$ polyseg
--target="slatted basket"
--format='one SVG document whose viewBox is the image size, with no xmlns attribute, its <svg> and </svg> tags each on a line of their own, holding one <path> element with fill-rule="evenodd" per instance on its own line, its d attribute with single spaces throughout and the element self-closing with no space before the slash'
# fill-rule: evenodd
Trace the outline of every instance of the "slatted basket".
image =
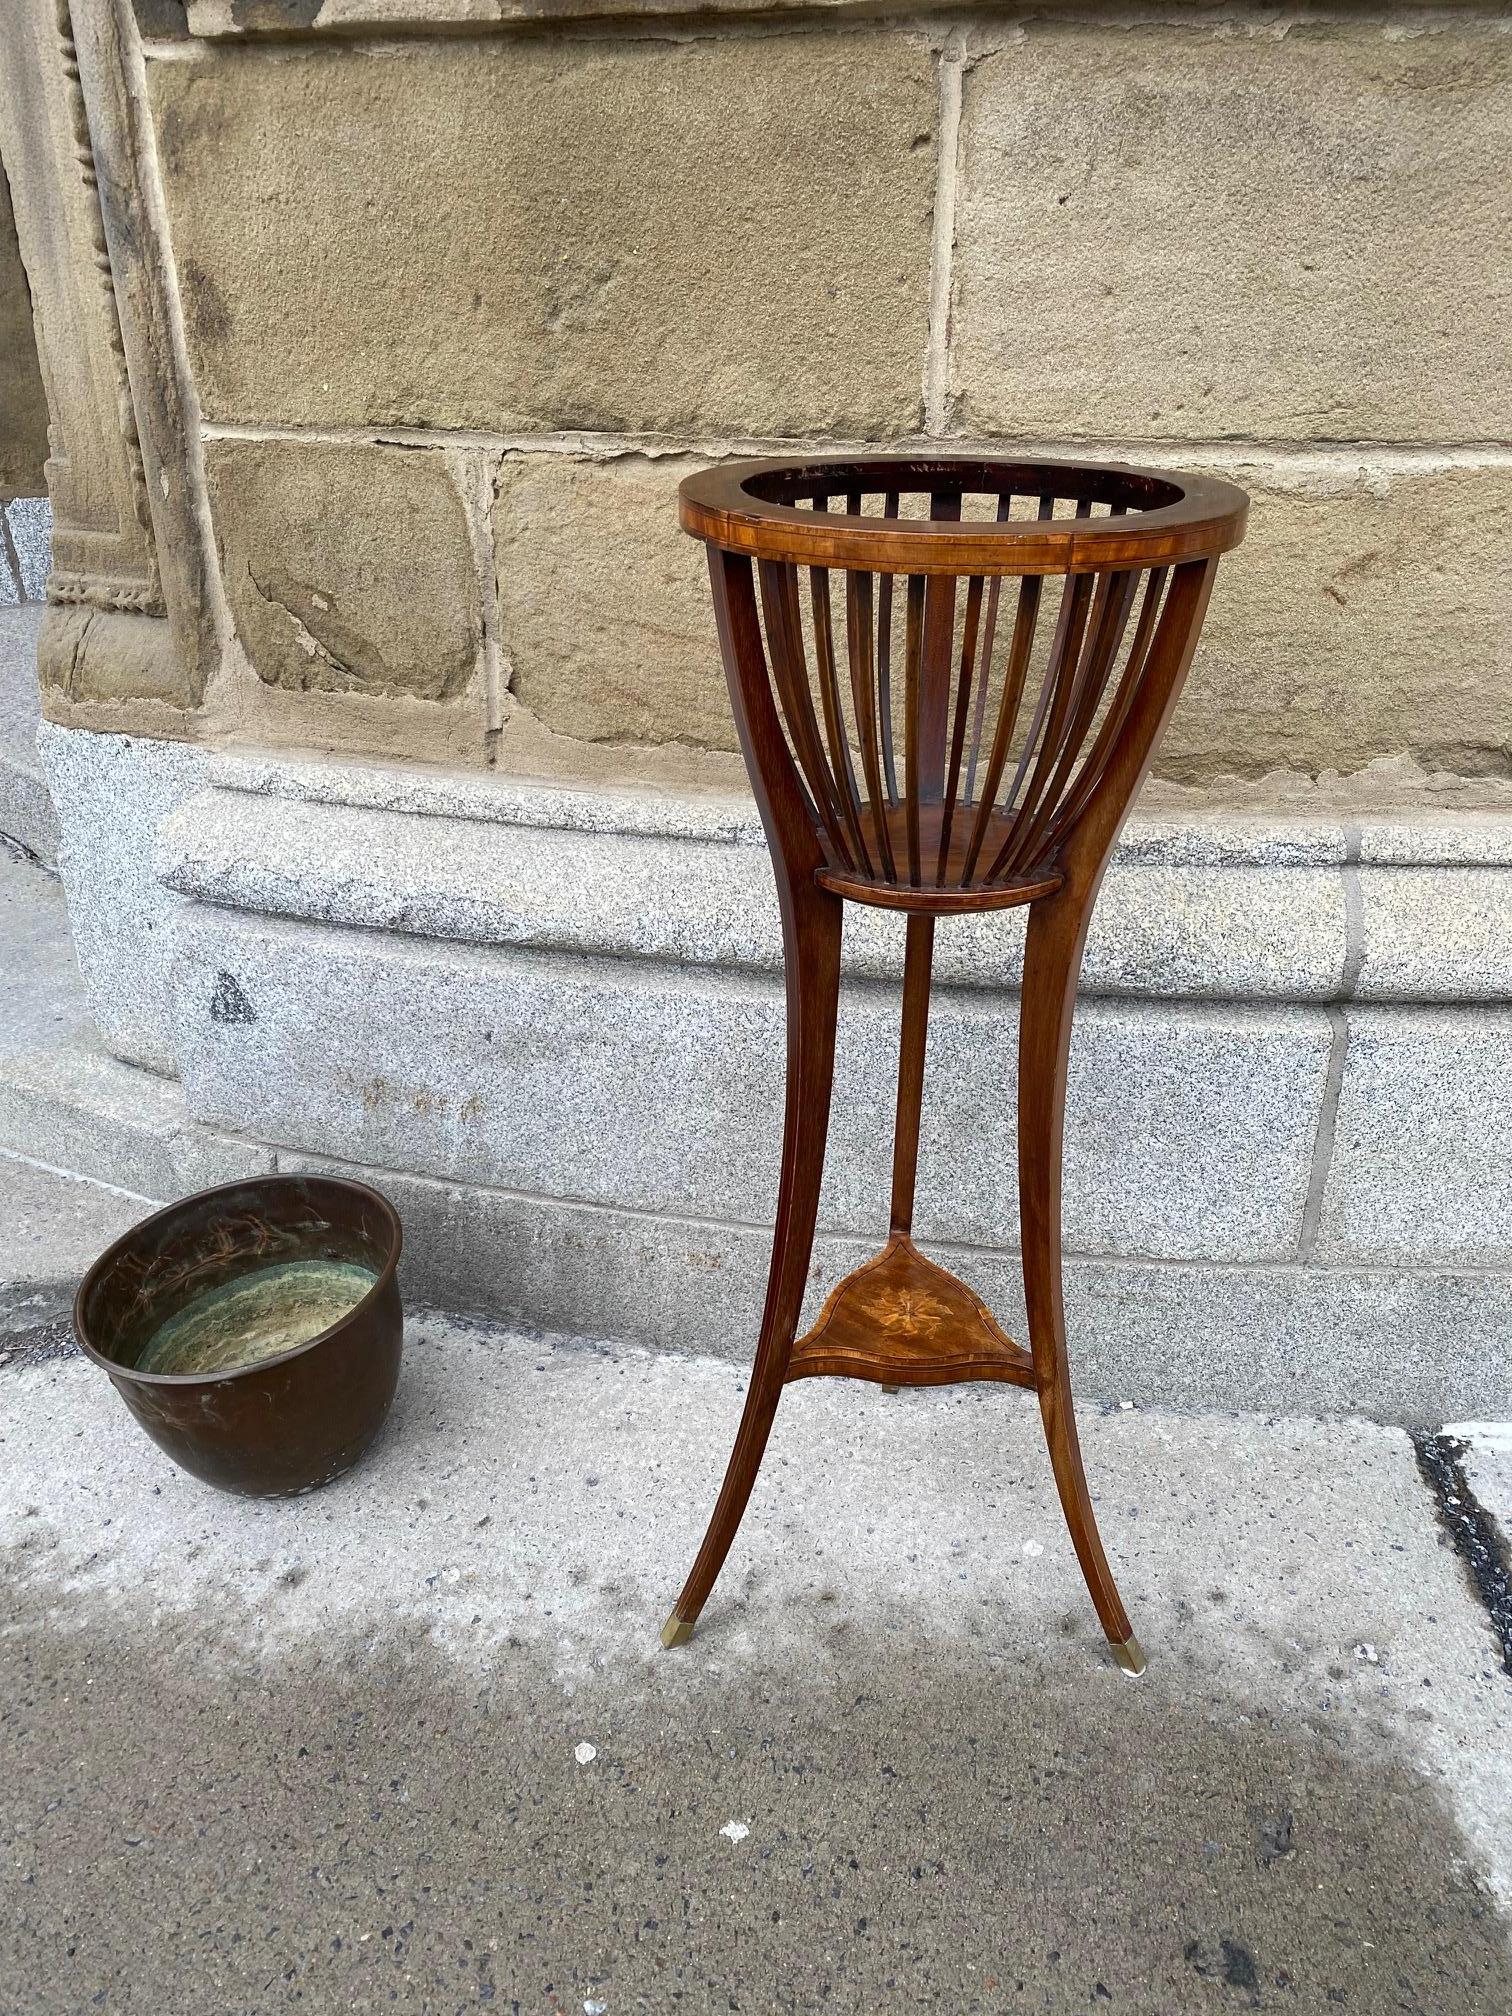
<svg viewBox="0 0 1512 2016">
<path fill-rule="evenodd" d="M 1238 541 L 1244 525 L 1245 496 L 1226 483 L 1101 465 L 909 457 L 731 465 L 686 479 L 681 490 L 681 523 L 717 555 L 754 560 L 760 621 L 733 637 L 737 716 L 757 733 L 772 706 L 823 851 L 820 881 L 850 898 L 935 914 L 1025 903 L 1057 886 L 1056 856 L 1197 629 L 1202 563 Z"/>
</svg>

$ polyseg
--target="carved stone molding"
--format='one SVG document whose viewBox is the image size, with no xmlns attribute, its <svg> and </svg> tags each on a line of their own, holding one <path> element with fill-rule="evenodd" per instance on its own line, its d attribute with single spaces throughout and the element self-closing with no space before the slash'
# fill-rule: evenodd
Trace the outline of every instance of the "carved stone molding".
<svg viewBox="0 0 1512 2016">
<path fill-rule="evenodd" d="M 184 680 L 169 626 L 162 618 L 82 603 L 68 606 L 56 604 L 45 612 L 38 636 L 37 659 L 44 714 L 60 723 L 103 730 L 137 731 L 179 740 L 190 732 L 184 712 Z"/>
<path fill-rule="evenodd" d="M 154 142 L 146 100 L 139 37 L 129 0 L 55 0 L 71 14 L 75 65 L 89 122 L 86 134 L 132 409 L 134 466 L 144 475 L 163 600 L 192 701 L 197 705 L 218 656 L 208 579 L 213 569 L 207 525 L 200 508 L 204 490 L 198 407 L 183 352 L 170 250 L 159 197 Z"/>
<path fill-rule="evenodd" d="M 43 467 L 46 457 L 46 399 L 37 362 L 29 294 L 17 244 L 8 184 L 0 163 L 0 499 L 37 496 L 44 487 Z"/>
<path fill-rule="evenodd" d="M 77 39 L 67 0 L 0 0 L 0 140 L 15 207 L 18 240 L 32 295 L 39 361 L 49 411 L 46 477 L 54 514 L 54 569 L 47 585 L 51 611 L 39 639 L 39 670 L 48 712 L 102 726 L 129 726 L 132 702 L 146 702 L 157 733 L 176 733 L 171 713 L 197 703 L 208 660 L 195 641 L 203 600 L 192 579 L 194 553 L 165 465 L 165 437 L 160 426 L 145 443 L 140 413 L 158 414 L 162 401 L 143 396 L 164 371 L 164 351 L 143 323 L 134 292 L 122 293 L 111 240 L 133 235 L 140 265 L 144 233 L 138 219 L 120 216 L 114 173 L 110 193 L 118 215 L 106 218 Z M 184 461 L 181 435 L 168 454 L 176 470 Z M 160 556 L 169 552 L 168 583 Z"/>
<path fill-rule="evenodd" d="M 872 5 L 872 0 L 187 0 L 185 15 L 189 35 L 206 40 L 301 36 L 470 31 L 546 26 L 583 21 L 675 17 L 740 19 L 767 13 L 815 12 L 827 15 Z M 910 6 L 910 12 L 927 11 L 930 0 Z"/>
<path fill-rule="evenodd" d="M 0 67 L 0 139 L 14 200 L 20 246 L 32 291 L 39 357 L 49 408 L 47 480 L 54 511 L 54 570 L 49 599 L 161 616 L 163 605 L 148 498 L 66 0 L 50 4 L 5 0 L 5 62 Z"/>
</svg>

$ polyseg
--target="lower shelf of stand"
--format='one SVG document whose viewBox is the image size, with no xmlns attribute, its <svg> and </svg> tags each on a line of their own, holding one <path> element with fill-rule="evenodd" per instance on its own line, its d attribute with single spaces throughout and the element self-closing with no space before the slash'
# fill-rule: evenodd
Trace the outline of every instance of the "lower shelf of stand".
<svg viewBox="0 0 1512 2016">
<path fill-rule="evenodd" d="M 893 1386 L 942 1384 L 973 1380 L 994 1380 L 1033 1388 L 1036 1382 L 1031 1354 L 1007 1337 L 984 1304 L 964 1283 L 921 1253 L 909 1237 L 894 1234 L 882 1252 L 842 1279 L 830 1294 L 815 1325 L 794 1347 L 786 1376 L 788 1381 L 814 1376 L 851 1376 Z"/>
</svg>

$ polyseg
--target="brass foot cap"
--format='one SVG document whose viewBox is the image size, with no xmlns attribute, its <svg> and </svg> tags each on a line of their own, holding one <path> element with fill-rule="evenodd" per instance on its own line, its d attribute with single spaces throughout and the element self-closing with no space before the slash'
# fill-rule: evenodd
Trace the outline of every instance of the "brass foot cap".
<svg viewBox="0 0 1512 2016">
<path fill-rule="evenodd" d="M 1145 1673 L 1147 1661 L 1137 1638 L 1132 1635 L 1123 1642 L 1111 1642 L 1111 1648 L 1118 1665 L 1127 1676 L 1137 1677 Z"/>
<path fill-rule="evenodd" d="M 692 1637 L 694 1630 L 694 1620 L 680 1618 L 675 1611 L 669 1617 L 663 1627 L 660 1635 L 662 1647 L 672 1649 L 687 1642 Z"/>
</svg>

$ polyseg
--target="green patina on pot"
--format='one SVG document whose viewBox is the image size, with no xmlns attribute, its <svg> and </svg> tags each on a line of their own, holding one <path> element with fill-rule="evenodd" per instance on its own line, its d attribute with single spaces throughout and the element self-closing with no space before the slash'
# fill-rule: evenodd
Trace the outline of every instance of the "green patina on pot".
<svg viewBox="0 0 1512 2016">
<path fill-rule="evenodd" d="M 309 1341 L 350 1313 L 377 1282 L 378 1272 L 358 1263 L 323 1258 L 278 1263 L 247 1273 L 197 1296 L 150 1337 L 136 1361 L 136 1370 L 147 1373 L 188 1375 L 230 1371 L 271 1358 Z"/>
</svg>

